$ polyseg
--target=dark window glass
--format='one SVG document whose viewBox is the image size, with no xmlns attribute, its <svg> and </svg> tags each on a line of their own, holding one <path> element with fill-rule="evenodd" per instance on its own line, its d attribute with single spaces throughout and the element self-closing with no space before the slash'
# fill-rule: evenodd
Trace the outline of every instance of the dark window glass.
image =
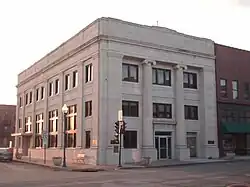
<svg viewBox="0 0 250 187">
<path fill-rule="evenodd" d="M 126 131 L 123 137 L 124 141 L 123 140 L 124 144 L 124 148 L 131 149 L 136 149 L 137 147 L 137 131 Z"/>
<path fill-rule="evenodd" d="M 92 101 L 88 101 L 86 102 L 85 103 L 85 117 L 92 116 Z"/>
<path fill-rule="evenodd" d="M 186 105 L 184 106 L 185 114 L 185 119 L 190 120 L 198 120 L 198 106 L 194 106 Z"/>
<path fill-rule="evenodd" d="M 197 89 L 197 74 L 195 73 L 184 72 L 183 75 L 183 86 L 184 88 Z"/>
<path fill-rule="evenodd" d="M 139 102 L 135 101 L 122 101 L 122 106 L 123 114 L 124 116 L 137 117 L 139 116 Z"/>
<path fill-rule="evenodd" d="M 153 117 L 156 118 L 166 118 L 171 119 L 172 117 L 172 106 L 171 104 L 167 104 L 153 103 Z"/>
<path fill-rule="evenodd" d="M 122 79 L 123 81 L 132 82 L 138 82 L 138 67 L 137 65 L 127 64 L 122 64 Z"/>
<path fill-rule="evenodd" d="M 86 131 L 85 134 L 85 139 L 86 137 L 85 144 L 85 148 L 90 148 L 91 144 L 91 132 L 90 131 Z"/>
<path fill-rule="evenodd" d="M 154 84 L 167 86 L 171 86 L 171 72 L 170 70 L 162 69 L 153 68 L 152 71 L 152 83 Z"/>
</svg>

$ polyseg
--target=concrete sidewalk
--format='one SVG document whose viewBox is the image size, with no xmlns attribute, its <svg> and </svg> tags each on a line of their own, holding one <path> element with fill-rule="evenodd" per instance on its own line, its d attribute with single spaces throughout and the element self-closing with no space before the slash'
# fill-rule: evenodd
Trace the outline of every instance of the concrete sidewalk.
<svg viewBox="0 0 250 187">
<path fill-rule="evenodd" d="M 147 166 L 137 165 L 132 163 L 130 164 L 125 164 L 120 168 L 119 168 L 115 165 L 105 165 L 99 166 L 82 164 L 69 162 L 68 161 L 66 169 L 60 166 L 54 166 L 52 160 L 47 160 L 45 165 L 43 160 L 36 159 L 32 158 L 30 159 L 27 157 L 22 157 L 21 161 L 16 159 L 13 161 L 19 162 L 36 165 L 52 169 L 56 171 L 64 170 L 65 171 L 86 172 L 87 172 L 110 171 L 118 169 L 136 169 L 151 168 L 172 167 L 182 166 L 199 165 L 203 164 L 222 163 L 239 162 L 246 161 L 250 161 L 250 157 L 237 157 L 233 158 L 215 159 L 192 159 L 184 161 L 172 160 L 167 160 L 155 161 L 151 163 L 151 164 Z"/>
<path fill-rule="evenodd" d="M 64 168 L 60 166 L 56 166 L 54 165 L 52 160 L 46 160 L 46 163 L 44 163 L 44 160 L 32 158 L 24 157 L 23 155 L 22 159 L 15 159 L 12 161 L 17 162 L 18 162 L 35 165 L 51 169 L 57 171 L 66 171 L 83 172 L 93 172 L 104 171 L 113 170 L 117 167 L 115 166 L 103 166 L 87 165 L 85 164 L 68 162 L 66 168 Z"/>
</svg>

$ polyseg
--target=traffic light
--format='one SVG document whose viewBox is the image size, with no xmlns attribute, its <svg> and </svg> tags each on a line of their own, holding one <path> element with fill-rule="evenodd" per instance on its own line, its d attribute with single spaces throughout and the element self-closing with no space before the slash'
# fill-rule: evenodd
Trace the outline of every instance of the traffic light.
<svg viewBox="0 0 250 187">
<path fill-rule="evenodd" d="M 126 129 L 126 125 L 127 123 L 123 121 L 121 127 L 121 134 L 125 134 Z"/>
<path fill-rule="evenodd" d="M 119 144 L 119 122 L 115 122 L 115 126 L 114 139 L 113 143 L 115 144 Z"/>
<path fill-rule="evenodd" d="M 115 134 L 119 134 L 119 122 L 117 122 L 119 121 L 115 122 Z"/>
</svg>

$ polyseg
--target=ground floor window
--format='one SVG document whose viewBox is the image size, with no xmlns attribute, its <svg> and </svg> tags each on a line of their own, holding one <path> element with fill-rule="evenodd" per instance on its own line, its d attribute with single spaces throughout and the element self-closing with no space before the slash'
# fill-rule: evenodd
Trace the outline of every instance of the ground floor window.
<svg viewBox="0 0 250 187">
<path fill-rule="evenodd" d="M 42 136 L 40 135 L 36 135 L 35 138 L 35 147 L 39 147 L 37 148 L 42 147 Z"/>
<path fill-rule="evenodd" d="M 56 133 L 55 135 L 49 134 L 48 139 L 48 147 L 53 148 L 53 147 L 57 147 L 58 136 Z"/>
<path fill-rule="evenodd" d="M 75 148 L 76 146 L 76 133 L 67 133 L 66 136 L 66 147 L 71 148 Z"/>
<path fill-rule="evenodd" d="M 124 138 L 123 144 L 124 142 L 124 148 L 131 149 L 136 149 L 137 147 L 137 131 L 126 131 L 124 135 L 124 136 L 123 140 Z"/>
</svg>

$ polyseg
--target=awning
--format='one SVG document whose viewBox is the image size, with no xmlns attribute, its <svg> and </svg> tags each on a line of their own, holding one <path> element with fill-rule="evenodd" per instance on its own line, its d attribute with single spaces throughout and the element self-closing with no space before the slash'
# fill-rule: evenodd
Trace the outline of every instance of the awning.
<svg viewBox="0 0 250 187">
<path fill-rule="evenodd" d="M 250 123 L 245 123 L 229 122 L 223 122 L 225 123 L 221 123 L 221 127 L 222 133 L 226 134 L 227 133 L 250 133 Z"/>
</svg>

